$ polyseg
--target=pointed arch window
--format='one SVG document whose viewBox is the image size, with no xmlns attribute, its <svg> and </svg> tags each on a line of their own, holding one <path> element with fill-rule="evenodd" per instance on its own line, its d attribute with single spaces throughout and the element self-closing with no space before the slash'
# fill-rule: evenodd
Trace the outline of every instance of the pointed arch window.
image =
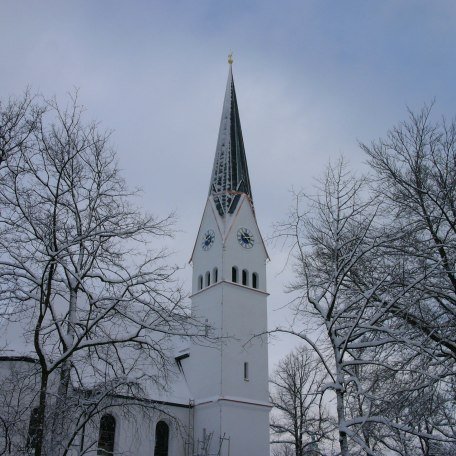
<svg viewBox="0 0 456 456">
<path fill-rule="evenodd" d="M 156 426 L 155 435 L 155 443 L 154 456 L 168 456 L 169 434 L 169 427 L 167 423 L 163 421 L 159 421 Z"/>
<path fill-rule="evenodd" d="M 100 426 L 98 444 L 98 448 L 97 455 L 101 455 L 106 456 L 114 454 L 114 449 L 115 435 L 116 423 L 115 419 L 112 415 L 108 414 L 103 416 L 100 421 Z"/>
<path fill-rule="evenodd" d="M 201 274 L 198 278 L 198 290 L 201 290 L 203 287 L 203 277 Z"/>
<path fill-rule="evenodd" d="M 254 272 L 252 275 L 252 287 L 256 289 L 257 289 L 259 285 L 258 278 L 258 274 Z"/>
<path fill-rule="evenodd" d="M 232 282 L 237 283 L 238 279 L 238 270 L 236 266 L 233 266 L 232 269 Z"/>
<path fill-rule="evenodd" d="M 213 270 L 213 283 L 217 283 L 218 281 L 218 269 L 216 266 Z"/>
<path fill-rule="evenodd" d="M 242 285 L 248 286 L 248 272 L 245 268 L 243 271 L 242 269 Z"/>
<path fill-rule="evenodd" d="M 206 279 L 205 283 L 206 281 L 205 285 L 208 286 L 210 285 L 211 277 L 210 273 L 208 270 L 206 273 Z"/>
</svg>

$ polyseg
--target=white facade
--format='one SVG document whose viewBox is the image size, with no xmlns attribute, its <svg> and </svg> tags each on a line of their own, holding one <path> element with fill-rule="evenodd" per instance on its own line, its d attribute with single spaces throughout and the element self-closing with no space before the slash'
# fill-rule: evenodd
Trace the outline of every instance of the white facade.
<svg viewBox="0 0 456 456">
<path fill-rule="evenodd" d="M 195 401 L 195 438 L 202 441 L 204 435 L 212 434 L 213 445 L 219 445 L 222 437 L 229 439 L 229 454 L 227 440 L 223 440 L 221 455 L 269 455 L 268 353 L 267 345 L 266 272 L 267 255 L 249 199 L 243 194 L 234 213 L 221 218 L 210 196 L 205 209 L 192 258 L 193 268 L 193 284 L 192 307 L 194 316 L 207 322 L 216 337 L 221 337 L 216 348 L 193 344 L 187 364 L 183 366 Z M 254 241 L 252 248 L 244 248 L 237 239 L 241 228 L 248 228 Z M 203 249 L 205 234 L 215 232 L 213 244 L 208 250 Z M 233 267 L 237 268 L 237 283 L 233 281 Z M 247 284 L 242 286 L 243 270 L 245 274 Z M 253 274 L 256 274 L 256 288 L 253 288 Z M 208 271 L 211 276 L 210 285 L 206 281 Z M 213 275 L 217 267 L 217 282 Z"/>
<path fill-rule="evenodd" d="M 114 443 L 114 455 L 131 456 L 154 456 L 156 436 L 155 434 L 157 422 L 164 421 L 169 427 L 168 456 L 185 456 L 193 454 L 186 436 L 188 419 L 191 409 L 176 407 L 162 407 L 163 411 L 144 414 L 143 410 L 131 404 L 127 414 L 120 408 L 116 407 L 106 410 L 106 414 L 112 415 L 115 419 L 116 423 Z M 86 427 L 83 448 L 84 454 L 97 455 L 97 444 L 99 436 L 99 424 L 94 422 Z M 81 440 L 77 439 L 73 448 L 72 456 L 81 455 Z"/>
</svg>

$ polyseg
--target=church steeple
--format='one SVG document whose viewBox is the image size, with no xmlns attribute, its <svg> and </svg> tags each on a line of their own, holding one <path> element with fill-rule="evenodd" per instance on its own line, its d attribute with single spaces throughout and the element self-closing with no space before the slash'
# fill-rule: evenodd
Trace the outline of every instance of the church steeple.
<svg viewBox="0 0 456 456">
<path fill-rule="evenodd" d="M 252 197 L 231 65 L 231 59 L 216 152 L 208 196 L 199 228 L 191 259 L 193 268 L 192 281 L 192 317 L 201 322 L 218 338 L 213 344 L 192 343 L 185 376 L 192 391 L 194 404 L 192 435 L 200 440 L 211 434 L 212 442 L 207 443 L 208 454 L 259 455 L 269 455 L 269 412 L 270 408 L 268 386 L 267 303 L 266 264 L 268 256 L 257 222 L 252 203 Z"/>
<path fill-rule="evenodd" d="M 232 57 L 230 54 L 229 61 L 229 71 L 216 151 L 210 184 L 209 195 L 213 197 L 215 204 L 220 215 L 222 216 L 233 213 L 239 201 L 242 194 L 246 194 L 252 205 L 252 195 L 245 152 L 232 70 Z"/>
</svg>

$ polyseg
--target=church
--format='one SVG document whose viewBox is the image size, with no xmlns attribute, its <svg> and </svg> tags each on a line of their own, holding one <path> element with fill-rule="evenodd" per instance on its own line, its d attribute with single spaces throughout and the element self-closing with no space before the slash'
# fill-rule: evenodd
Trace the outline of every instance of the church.
<svg viewBox="0 0 456 456">
<path fill-rule="evenodd" d="M 135 405 L 131 404 L 131 414 L 120 414 L 115 407 L 105 409 L 98 422 L 82 429 L 68 454 L 73 455 L 85 454 L 147 456 L 269 456 L 269 413 L 271 409 L 268 390 L 268 359 L 266 266 L 268 255 L 256 219 L 232 70 L 232 60 L 230 56 L 228 77 L 208 195 L 190 261 L 193 267 L 191 303 L 192 316 L 205 324 L 216 342 L 212 344 L 179 341 L 174 348 L 175 373 L 166 392 L 151 389 L 148 394 L 150 403 L 157 404 L 155 412 L 146 418 L 135 417 Z M 2 357 L 0 377 L 10 369 L 27 369 L 27 364 L 36 362 L 31 357 Z M 33 441 L 33 428 L 34 408 L 28 422 L 28 440 Z M 33 455 L 33 442 L 28 447 Z"/>
<path fill-rule="evenodd" d="M 266 332 L 267 322 L 266 262 L 268 255 L 256 221 L 231 64 L 229 73 L 214 163 L 210 183 L 209 193 L 191 260 L 193 267 L 192 311 L 197 315 L 207 319 L 224 341 L 218 350 L 197 346 L 191 346 L 187 363 L 184 367 L 195 406 L 195 437 L 200 438 L 206 433 L 213 433 L 214 440 L 223 450 L 222 455 L 267 455 L 269 444 L 268 350 Z"/>
<path fill-rule="evenodd" d="M 107 428 L 111 433 L 104 454 L 126 454 L 164 456 L 265 456 L 269 455 L 269 413 L 271 408 L 268 391 L 267 299 L 266 282 L 266 266 L 268 255 L 256 219 L 232 71 L 232 61 L 230 57 L 228 77 L 217 144 L 207 199 L 190 261 L 193 267 L 191 304 L 193 316 L 208 323 L 219 340 L 216 347 L 194 343 L 177 351 L 175 359 L 179 366 L 179 376 L 175 379 L 168 397 L 151 397 L 164 404 L 166 412 L 178 419 L 184 429 L 177 429 L 166 416 L 158 416 L 154 428 L 154 438 L 133 439 L 128 423 L 114 421 Z"/>
</svg>

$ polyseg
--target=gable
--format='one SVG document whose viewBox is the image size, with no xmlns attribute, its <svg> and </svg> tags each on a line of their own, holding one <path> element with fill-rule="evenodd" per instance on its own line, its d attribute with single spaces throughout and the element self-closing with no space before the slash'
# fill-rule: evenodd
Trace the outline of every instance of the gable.
<svg viewBox="0 0 456 456">
<path fill-rule="evenodd" d="M 254 240 L 254 248 L 255 250 L 259 248 L 262 254 L 268 260 L 270 259 L 266 248 L 265 243 L 260 231 L 254 211 L 247 196 L 244 194 L 241 198 L 240 202 L 234 214 L 230 219 L 225 231 L 224 242 L 224 246 L 227 248 L 235 248 L 239 247 L 238 234 L 239 229 L 244 228 L 252 232 Z"/>
<path fill-rule="evenodd" d="M 213 198 L 208 197 L 203 213 L 203 214 L 198 230 L 191 256 L 188 263 L 192 263 L 199 244 L 202 240 L 204 234 L 207 230 L 211 229 L 215 231 L 216 235 L 219 239 L 223 239 L 223 227 L 219 225 L 221 224 L 215 207 L 211 199 Z"/>
</svg>

